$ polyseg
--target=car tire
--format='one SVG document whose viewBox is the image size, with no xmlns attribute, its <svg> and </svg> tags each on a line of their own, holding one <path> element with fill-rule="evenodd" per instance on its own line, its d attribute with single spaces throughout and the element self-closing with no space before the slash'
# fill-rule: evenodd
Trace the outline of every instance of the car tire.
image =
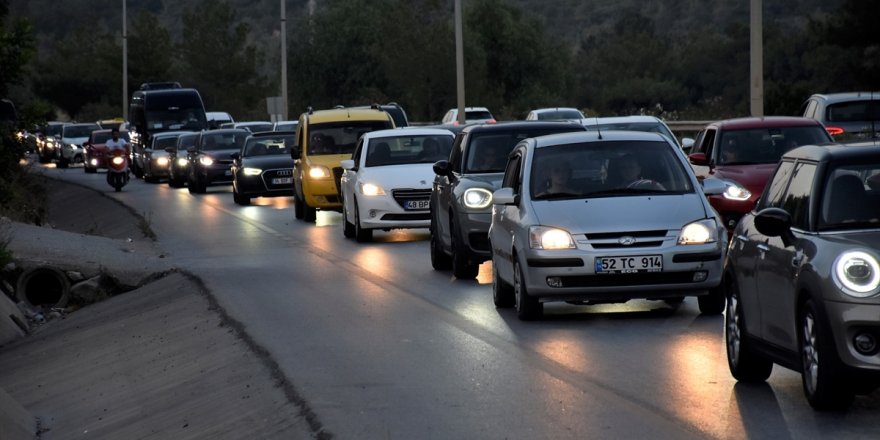
<svg viewBox="0 0 880 440">
<path fill-rule="evenodd" d="M 505 282 L 499 277 L 494 259 L 493 260 L 492 268 L 493 280 L 493 301 L 497 309 L 498 308 L 509 308 L 516 305 L 515 290 L 513 286 Z"/>
<path fill-rule="evenodd" d="M 514 292 L 516 312 L 519 319 L 525 321 L 531 321 L 540 319 L 543 313 L 543 303 L 540 302 L 537 297 L 530 296 L 525 285 L 522 269 L 518 261 L 514 260 Z"/>
<path fill-rule="evenodd" d="M 68 168 L 70 163 L 69 160 L 62 156 L 58 161 L 57 166 L 59 168 L 64 169 Z"/>
<path fill-rule="evenodd" d="M 294 217 L 297 219 L 303 220 L 305 211 L 304 204 L 301 197 L 295 194 L 294 207 Z"/>
<path fill-rule="evenodd" d="M 354 204 L 354 218 L 355 222 L 354 224 L 355 238 L 357 242 L 368 242 L 372 241 L 373 237 L 373 229 L 366 229 L 362 228 L 360 220 L 359 207 L 356 201 Z"/>
<path fill-rule="evenodd" d="M 303 220 L 307 222 L 313 223 L 316 221 L 316 217 L 317 209 L 309 206 L 306 202 L 303 202 L 304 209 L 303 214 Z"/>
<path fill-rule="evenodd" d="M 87 166 L 89 165 L 84 165 L 83 170 L 84 168 L 84 173 L 89 174 L 95 174 L 97 171 L 97 169 L 93 167 Z"/>
<path fill-rule="evenodd" d="M 51 162 L 51 158 L 43 154 L 39 153 L 38 154 L 38 159 L 39 163 L 44 164 L 50 163 Z"/>
<path fill-rule="evenodd" d="M 830 330 L 826 328 L 812 300 L 808 300 L 804 305 L 799 320 L 800 335 L 799 340 L 799 347 L 802 363 L 802 382 L 805 395 L 811 406 L 818 410 L 840 410 L 848 408 L 853 402 L 855 393 L 848 382 L 838 359 Z"/>
<path fill-rule="evenodd" d="M 766 381 L 772 372 L 773 363 L 753 351 L 745 332 L 745 324 L 738 286 L 733 279 L 728 285 L 726 299 L 725 332 L 725 340 L 728 366 L 732 376 L 739 381 L 750 383 L 758 383 Z"/>
<path fill-rule="evenodd" d="M 168 184 L 169 187 L 174 188 L 180 188 L 184 186 L 184 183 L 178 178 L 172 175 L 169 175 Z"/>
<path fill-rule="evenodd" d="M 440 240 L 436 226 L 437 222 L 434 214 L 432 212 L 431 221 L 429 228 L 430 238 L 430 249 L 431 263 L 434 270 L 442 271 L 451 269 L 451 257 L 443 251 L 440 244 Z"/>
<path fill-rule="evenodd" d="M 355 228 L 354 224 L 348 221 L 347 216 L 347 207 L 343 198 L 342 214 L 342 218 L 343 234 L 345 238 L 353 238 L 355 235 Z"/>
<path fill-rule="evenodd" d="M 237 190 L 233 187 L 233 198 L 234 202 L 238 205 L 245 206 L 250 205 L 251 201 L 250 197 L 243 196 L 239 194 Z"/>
<path fill-rule="evenodd" d="M 722 287 L 720 286 L 710 289 L 709 288 L 709 293 L 698 297 L 698 304 L 701 314 L 706 315 L 717 315 L 722 313 L 725 308 L 725 296 Z"/>
<path fill-rule="evenodd" d="M 451 258 L 453 275 L 459 279 L 475 279 L 478 273 L 479 266 L 474 264 L 469 261 L 464 251 L 465 247 L 464 243 L 461 241 L 459 232 L 456 227 L 454 222 L 451 222 L 450 231 L 452 247 L 452 254 Z"/>
</svg>

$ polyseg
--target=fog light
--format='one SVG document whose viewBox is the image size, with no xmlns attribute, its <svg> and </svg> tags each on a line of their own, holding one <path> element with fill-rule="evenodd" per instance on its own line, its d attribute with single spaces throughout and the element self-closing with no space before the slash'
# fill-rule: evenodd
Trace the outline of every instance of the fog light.
<svg viewBox="0 0 880 440">
<path fill-rule="evenodd" d="M 370 210 L 369 213 L 369 217 L 371 218 L 375 218 L 377 215 L 377 211 L 375 210 Z"/>
<path fill-rule="evenodd" d="M 560 288 L 564 286 L 563 285 L 561 277 L 547 277 L 547 282 L 548 286 L 556 288 Z"/>
<path fill-rule="evenodd" d="M 733 219 L 729 219 L 727 223 L 728 228 L 733 229 L 735 228 L 737 224 L 737 220 Z"/>
<path fill-rule="evenodd" d="M 698 271 L 694 273 L 693 278 L 693 282 L 700 282 L 705 281 L 708 277 L 708 272 L 706 271 Z"/>
<path fill-rule="evenodd" d="M 877 348 L 876 340 L 873 334 L 867 333 L 858 333 L 854 338 L 853 342 L 856 349 L 860 354 L 865 355 L 870 355 L 874 354 Z"/>
</svg>

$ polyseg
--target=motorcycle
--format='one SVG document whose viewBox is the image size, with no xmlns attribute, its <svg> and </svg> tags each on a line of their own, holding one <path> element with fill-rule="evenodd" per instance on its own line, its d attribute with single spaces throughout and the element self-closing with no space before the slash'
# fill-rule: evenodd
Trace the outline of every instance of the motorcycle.
<svg viewBox="0 0 880 440">
<path fill-rule="evenodd" d="M 129 169 L 127 155 L 125 150 L 115 149 L 107 153 L 110 159 L 108 162 L 107 181 L 110 186 L 114 187 L 116 192 L 120 192 L 123 186 L 127 184 L 130 178 L 129 173 Z"/>
</svg>

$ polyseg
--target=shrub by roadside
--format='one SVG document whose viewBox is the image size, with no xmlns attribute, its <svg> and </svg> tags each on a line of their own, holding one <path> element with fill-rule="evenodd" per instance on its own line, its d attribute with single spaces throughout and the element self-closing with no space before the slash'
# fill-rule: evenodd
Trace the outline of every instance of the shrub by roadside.
<svg viewBox="0 0 880 440">
<path fill-rule="evenodd" d="M 37 173 L 32 173 L 27 170 L 31 165 L 23 163 L 26 152 L 26 146 L 16 138 L 12 127 L 0 125 L 0 215 L 21 222 L 42 225 L 46 218 L 46 201 L 45 178 Z"/>
</svg>

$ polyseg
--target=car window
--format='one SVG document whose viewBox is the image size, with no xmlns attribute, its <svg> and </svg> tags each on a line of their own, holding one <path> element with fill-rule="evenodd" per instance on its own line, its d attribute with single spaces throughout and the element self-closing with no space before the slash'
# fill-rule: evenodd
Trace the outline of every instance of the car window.
<svg viewBox="0 0 880 440">
<path fill-rule="evenodd" d="M 190 134 L 188 135 L 183 135 L 178 138 L 177 143 L 177 148 L 179 151 L 188 149 L 190 147 L 194 146 L 198 137 L 198 134 Z"/>
<path fill-rule="evenodd" d="M 165 150 L 163 148 L 176 146 L 177 138 L 176 136 L 167 136 L 163 137 L 158 137 L 154 139 L 153 149 L 160 150 Z"/>
<path fill-rule="evenodd" d="M 815 115 L 818 104 L 817 101 L 813 100 L 809 100 L 806 106 L 806 108 L 803 114 L 804 117 L 813 118 L 815 118 L 816 115 Z"/>
<path fill-rule="evenodd" d="M 522 160 L 522 153 L 517 153 L 508 161 L 502 181 L 501 187 L 514 188 L 514 193 L 518 194 L 521 193 L 521 175 L 520 171 Z"/>
<path fill-rule="evenodd" d="M 486 111 L 466 111 L 465 116 L 466 120 L 479 120 L 494 119 L 490 112 Z"/>
<path fill-rule="evenodd" d="M 872 121 L 880 121 L 880 100 L 863 100 L 859 101 L 853 101 L 834 104 L 828 106 L 826 112 L 826 122 L 847 122 Z"/>
<path fill-rule="evenodd" d="M 347 154 L 352 154 L 359 138 L 365 133 L 378 130 L 393 128 L 391 121 L 386 120 L 382 121 L 352 121 L 310 124 L 309 129 L 310 140 L 307 154 L 312 155 Z"/>
<path fill-rule="evenodd" d="M 537 113 L 537 120 L 557 120 L 578 119 L 582 119 L 583 115 L 579 111 L 573 110 L 560 109 L 558 110 L 553 110 Z"/>
<path fill-rule="evenodd" d="M 431 163 L 448 158 L 452 145 L 452 136 L 442 135 L 418 135 L 416 136 L 407 136 L 385 137 L 371 139 L 367 148 L 366 167 L 394 165 L 422 163 Z"/>
<path fill-rule="evenodd" d="M 467 135 L 464 133 L 459 133 L 456 137 L 449 160 L 450 164 L 450 169 L 456 171 L 460 171 L 461 169 L 463 153 L 464 146 L 467 144 Z"/>
<path fill-rule="evenodd" d="M 783 196 L 794 169 L 794 164 L 790 161 L 782 161 L 779 165 L 772 179 L 767 185 L 764 193 L 761 199 L 761 208 L 772 207 L 782 207 Z"/>
<path fill-rule="evenodd" d="M 777 163 L 783 154 L 801 145 L 813 145 L 822 144 L 832 141 L 823 126 L 815 125 L 814 126 L 802 127 L 763 128 L 743 130 L 730 130 L 722 132 L 719 144 L 721 149 L 720 155 L 715 156 L 719 164 L 748 164 Z"/>
<path fill-rule="evenodd" d="M 354 152 L 352 156 L 354 163 L 355 168 L 359 167 L 361 162 L 361 158 L 363 153 L 364 138 L 359 139 Z"/>
<path fill-rule="evenodd" d="M 243 152 L 245 157 L 279 155 L 290 155 L 290 145 L 292 144 L 294 136 L 290 135 L 288 136 L 266 137 L 249 137 L 246 142 Z"/>
<path fill-rule="evenodd" d="M 809 230 L 809 213 L 810 195 L 812 191 L 816 169 L 816 165 L 812 163 L 799 162 L 795 167 L 793 175 L 783 200 L 782 208 L 788 212 L 792 217 L 792 225 L 797 228 L 804 230 Z"/>
<path fill-rule="evenodd" d="M 561 128 L 552 128 L 530 129 L 526 128 L 508 131 L 495 130 L 482 133 L 471 133 L 467 143 L 464 167 L 464 173 L 500 173 L 504 171 L 508 156 L 519 141 L 527 138 L 572 131 L 572 128 L 567 127 L 563 124 Z"/>
<path fill-rule="evenodd" d="M 715 140 L 716 136 L 716 129 L 708 129 L 704 133 L 700 152 L 704 152 L 706 159 L 711 161 L 713 157 Z"/>
<path fill-rule="evenodd" d="M 820 230 L 837 229 L 851 229 L 874 228 L 880 227 L 880 163 L 862 163 L 858 164 L 844 164 L 829 170 L 824 186 L 821 213 L 818 226 Z"/>
<path fill-rule="evenodd" d="M 233 132 L 223 132 L 219 133 L 213 132 L 205 132 L 202 136 L 201 149 L 206 151 L 234 149 L 239 150 L 241 149 L 250 133 L 245 130 L 240 130 Z"/>
<path fill-rule="evenodd" d="M 662 141 L 600 141 L 594 142 L 543 147 L 535 150 L 530 172 L 531 197 L 535 199 L 604 197 L 649 194 L 681 194 L 693 192 L 689 171 L 681 162 L 670 145 Z"/>
</svg>

